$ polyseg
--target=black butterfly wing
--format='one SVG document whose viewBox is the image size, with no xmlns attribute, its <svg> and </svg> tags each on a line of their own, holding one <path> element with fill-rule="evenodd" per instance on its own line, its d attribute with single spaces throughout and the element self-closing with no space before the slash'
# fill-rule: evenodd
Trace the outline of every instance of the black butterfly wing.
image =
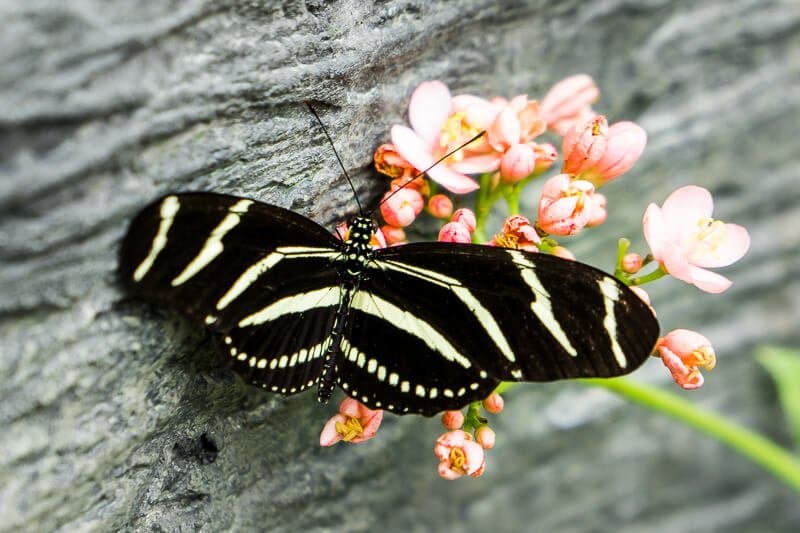
<svg viewBox="0 0 800 533">
<path fill-rule="evenodd" d="M 238 197 L 209 193 L 185 193 L 165 196 L 142 210 L 133 220 L 123 241 L 120 254 L 120 276 L 133 293 L 176 310 L 219 334 L 234 369 L 250 382 L 284 394 L 294 393 L 313 384 L 321 366 L 322 346 L 329 335 L 339 298 L 339 280 L 331 262 L 339 253 L 340 242 L 323 228 L 312 221 L 288 210 Z"/>
<path fill-rule="evenodd" d="M 470 350 L 458 337 L 458 329 L 443 316 L 437 321 L 431 321 L 424 299 L 418 300 L 401 285 L 394 285 L 377 276 L 363 281 L 353 299 L 351 309 L 351 328 L 343 340 L 337 371 L 338 384 L 345 392 L 373 409 L 385 409 L 399 414 L 414 413 L 431 416 L 444 410 L 460 408 L 470 402 L 484 398 L 499 385 L 499 380 L 489 374 L 476 360 L 469 357 Z"/>
<path fill-rule="evenodd" d="M 378 250 L 368 272 L 369 279 L 362 284 L 362 292 L 389 302 L 405 312 L 385 320 L 376 320 L 373 315 L 356 321 L 350 341 L 361 350 L 365 345 L 366 364 L 344 365 L 340 377 L 358 389 L 370 377 L 369 354 L 402 366 L 407 375 L 421 378 L 420 383 L 409 382 L 410 393 L 396 395 L 406 400 L 402 407 L 426 414 L 453 407 L 439 395 L 439 383 L 448 383 L 451 390 L 476 388 L 475 394 L 465 393 L 461 406 L 470 399 L 479 399 L 495 380 L 546 381 L 569 378 L 618 376 L 634 370 L 648 358 L 658 338 L 658 324 L 650 308 L 618 280 L 588 265 L 544 255 L 495 247 L 438 243 L 422 243 Z M 408 328 L 436 332 L 423 347 L 418 340 L 425 335 L 403 334 Z M 419 383 L 429 396 L 431 387 L 437 386 L 437 398 L 414 397 Z M 381 336 L 392 338 L 391 344 L 378 341 Z M 390 330 L 394 321 L 397 331 Z"/>
</svg>

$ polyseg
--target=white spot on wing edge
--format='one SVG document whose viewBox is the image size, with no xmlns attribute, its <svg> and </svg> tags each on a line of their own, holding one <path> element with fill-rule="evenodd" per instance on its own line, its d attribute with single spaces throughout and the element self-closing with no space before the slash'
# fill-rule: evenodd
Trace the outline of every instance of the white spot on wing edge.
<svg viewBox="0 0 800 533">
<path fill-rule="evenodd" d="M 239 224 L 241 219 L 240 215 L 246 213 L 247 209 L 254 203 L 252 200 L 242 199 L 228 209 L 228 213 L 218 226 L 213 230 L 196 257 L 185 267 L 183 271 L 170 282 L 173 287 L 179 286 L 190 279 L 204 268 L 212 261 L 223 251 L 224 247 L 221 242 L 225 235 Z"/>
<path fill-rule="evenodd" d="M 163 199 L 160 206 L 160 219 L 159 227 L 147 255 L 134 272 L 133 276 L 134 282 L 139 282 L 145 276 L 152 266 L 156 258 L 163 249 L 167 242 L 166 236 L 180 207 L 180 202 L 176 196 L 170 195 Z"/>
<path fill-rule="evenodd" d="M 605 316 L 603 322 L 611 344 L 612 351 L 619 366 L 622 368 L 627 368 L 627 359 L 617 339 L 617 326 L 615 312 L 615 307 L 620 295 L 620 290 L 615 280 L 609 277 L 605 277 L 597 282 L 604 297 L 605 311 Z"/>
</svg>

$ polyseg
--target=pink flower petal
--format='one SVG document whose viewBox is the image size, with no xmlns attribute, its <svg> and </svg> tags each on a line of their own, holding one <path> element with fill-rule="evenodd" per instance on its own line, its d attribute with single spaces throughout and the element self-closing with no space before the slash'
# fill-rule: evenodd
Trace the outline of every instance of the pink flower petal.
<svg viewBox="0 0 800 533">
<path fill-rule="evenodd" d="M 501 111 L 492 124 L 489 129 L 489 142 L 494 149 L 501 152 L 520 142 L 521 129 L 518 117 L 510 107 L 506 107 Z"/>
<path fill-rule="evenodd" d="M 342 435 L 337 431 L 336 426 L 337 423 L 343 424 L 346 423 L 347 419 L 343 414 L 336 414 L 326 422 L 320 435 L 320 445 L 324 447 L 331 446 L 342 440 Z"/>
<path fill-rule="evenodd" d="M 710 218 L 713 210 L 713 200 L 709 191 L 701 187 L 690 185 L 678 189 L 669 195 L 662 206 L 664 218 L 670 222 L 674 234 L 680 238 L 689 235 L 697 230 L 697 220 Z"/>
<path fill-rule="evenodd" d="M 690 269 L 691 279 L 690 283 L 694 284 L 698 288 L 706 292 L 715 294 L 723 292 L 732 285 L 732 281 L 725 277 L 705 269 L 691 265 Z"/>
<path fill-rule="evenodd" d="M 725 238 L 724 242 L 713 250 L 713 252 L 693 260 L 694 265 L 701 267 L 722 267 L 727 266 L 737 261 L 742 258 L 749 248 L 750 242 L 749 234 L 745 228 L 736 224 L 724 223 Z"/>
<path fill-rule="evenodd" d="M 465 194 L 476 190 L 480 187 L 479 184 L 467 176 L 454 171 L 450 169 L 443 163 L 432 168 L 427 172 L 428 176 L 439 184 L 455 194 Z"/>
<path fill-rule="evenodd" d="M 396 125 L 391 128 L 391 136 L 392 142 L 400 155 L 418 170 L 421 171 L 427 168 L 435 162 L 434 158 L 423 140 L 412 130 L 406 126 Z"/>
<path fill-rule="evenodd" d="M 438 143 L 441 134 L 442 128 L 448 119 L 451 112 L 451 95 L 446 85 L 440 81 L 427 81 L 420 84 L 412 94 L 409 105 L 409 121 L 412 127 L 430 149 Z"/>
<path fill-rule="evenodd" d="M 659 260 L 670 275 L 692 285 L 693 281 L 690 264 L 683 253 L 680 247 L 670 242 L 665 242 L 662 248 L 662 258 Z"/>
<path fill-rule="evenodd" d="M 462 161 L 447 163 L 448 167 L 457 172 L 467 174 L 475 174 L 496 171 L 500 165 L 502 154 L 495 152 L 486 154 L 466 156 Z"/>
<path fill-rule="evenodd" d="M 653 256 L 658 262 L 662 261 L 664 244 L 670 240 L 671 236 L 667 230 L 661 208 L 651 202 L 646 211 L 643 220 L 643 233 Z"/>
</svg>

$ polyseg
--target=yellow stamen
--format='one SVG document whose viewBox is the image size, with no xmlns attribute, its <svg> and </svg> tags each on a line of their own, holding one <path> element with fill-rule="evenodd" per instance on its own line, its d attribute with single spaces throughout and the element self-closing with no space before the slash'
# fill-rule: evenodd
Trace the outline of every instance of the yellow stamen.
<svg viewBox="0 0 800 533">
<path fill-rule="evenodd" d="M 466 464 L 466 455 L 462 448 L 452 448 L 449 455 L 450 468 L 455 471 L 459 471 L 465 474 L 466 470 L 465 466 Z"/>
<path fill-rule="evenodd" d="M 469 124 L 466 119 L 467 117 L 465 112 L 461 111 L 450 116 L 443 126 L 439 142 L 443 152 L 447 152 L 458 145 L 478 134 L 479 130 L 475 127 Z M 464 150 L 460 150 L 449 157 L 448 161 L 461 161 L 464 157 Z"/>
<path fill-rule="evenodd" d="M 517 249 L 518 247 L 519 238 L 515 235 L 509 234 L 501 234 L 503 233 L 495 235 L 494 239 L 496 244 L 501 247 L 508 248 Z"/>
<path fill-rule="evenodd" d="M 336 422 L 335 426 L 337 433 L 339 433 L 344 441 L 349 442 L 362 434 L 364 430 L 359 420 L 353 417 L 348 417 L 346 423 Z"/>
<path fill-rule="evenodd" d="M 702 367 L 708 370 L 712 370 L 715 367 L 716 361 L 714 349 L 709 346 L 701 346 L 695 350 L 688 356 L 685 358 L 684 363 L 688 366 Z"/>
<path fill-rule="evenodd" d="M 704 218 L 697 221 L 698 231 L 696 235 L 697 240 L 702 241 L 709 246 L 712 250 L 717 248 L 724 240 L 726 235 L 725 225 L 722 221 L 709 218 Z"/>
</svg>

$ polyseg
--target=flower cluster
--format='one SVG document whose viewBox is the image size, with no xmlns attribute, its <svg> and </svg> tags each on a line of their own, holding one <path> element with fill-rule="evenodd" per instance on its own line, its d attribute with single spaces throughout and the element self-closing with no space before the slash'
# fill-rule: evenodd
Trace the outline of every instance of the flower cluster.
<svg viewBox="0 0 800 533">
<path fill-rule="evenodd" d="M 380 206 L 383 222 L 380 246 L 406 243 L 405 229 L 421 216 L 440 220 L 439 242 L 480 243 L 555 255 L 572 261 L 576 257 L 556 239 L 575 235 L 607 221 L 609 202 L 599 189 L 629 171 L 642 154 L 648 139 L 644 130 L 632 121 L 611 122 L 591 107 L 599 98 L 599 90 L 590 76 L 581 74 L 564 79 L 552 87 L 540 102 L 522 94 L 509 99 L 497 97 L 487 99 L 469 94 L 453 95 L 442 81 L 422 82 L 411 95 L 408 113 L 409 124 L 391 127 L 391 143 L 381 145 L 374 154 L 375 169 L 391 179 Z M 729 265 L 743 257 L 749 246 L 749 235 L 743 227 L 712 219 L 712 194 L 699 186 L 685 186 L 672 193 L 661 207 L 651 203 L 644 214 L 643 229 L 650 252 L 644 256 L 628 251 L 629 241 L 620 238 L 615 275 L 650 305 L 650 298 L 641 286 L 668 275 L 712 294 L 729 289 L 732 281 L 707 269 Z M 481 475 L 485 465 L 484 451 L 494 446 L 495 435 L 479 412 L 496 413 L 502 409 L 502 398 L 494 392 L 484 402 L 470 405 L 465 411 L 447 411 L 441 419 L 448 431 L 437 440 L 434 451 L 439 461 L 439 474 L 446 479 Z M 678 328 L 659 339 L 655 351 L 679 386 L 688 390 L 702 386 L 700 368 L 713 369 L 716 357 L 710 342 L 702 334 Z M 358 443 L 373 437 L 382 417 L 354 400 L 346 399 L 324 429 L 320 441 L 325 446 L 341 440 Z M 539 192 L 535 221 L 519 213 L 519 201 L 525 186 L 549 170 L 562 158 L 560 169 L 544 181 Z M 495 201 L 506 200 L 510 214 L 499 231 L 489 238 L 486 231 L 487 213 Z M 474 210 L 462 206 L 466 193 L 474 193 Z"/>
</svg>

